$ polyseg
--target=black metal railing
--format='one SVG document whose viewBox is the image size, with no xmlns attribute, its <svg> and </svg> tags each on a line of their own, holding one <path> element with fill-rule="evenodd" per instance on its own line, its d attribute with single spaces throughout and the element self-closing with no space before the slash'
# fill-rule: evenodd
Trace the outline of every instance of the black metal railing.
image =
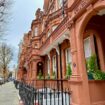
<svg viewBox="0 0 105 105">
<path fill-rule="evenodd" d="M 61 89 L 55 88 L 50 88 L 46 86 L 46 84 L 42 86 L 44 87 L 39 88 L 35 88 L 35 87 L 31 85 L 31 86 L 26 84 L 19 81 L 16 81 L 15 79 L 14 84 L 15 82 L 15 86 L 18 90 L 19 88 L 19 93 L 20 97 L 23 102 L 24 105 L 70 105 L 70 99 L 71 93 L 69 89 L 68 88 L 62 91 Z M 63 102 L 62 100 L 63 98 Z"/>
</svg>

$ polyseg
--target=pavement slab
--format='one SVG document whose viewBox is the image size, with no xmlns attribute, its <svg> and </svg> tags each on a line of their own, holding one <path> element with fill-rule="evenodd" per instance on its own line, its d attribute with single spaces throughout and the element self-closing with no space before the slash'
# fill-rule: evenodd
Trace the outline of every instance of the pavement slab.
<svg viewBox="0 0 105 105">
<path fill-rule="evenodd" d="M 0 85 L 0 105 L 19 105 L 18 93 L 18 89 L 17 91 L 13 83 L 14 82 L 9 82 L 7 83 L 6 83 L 2 85 Z"/>
</svg>

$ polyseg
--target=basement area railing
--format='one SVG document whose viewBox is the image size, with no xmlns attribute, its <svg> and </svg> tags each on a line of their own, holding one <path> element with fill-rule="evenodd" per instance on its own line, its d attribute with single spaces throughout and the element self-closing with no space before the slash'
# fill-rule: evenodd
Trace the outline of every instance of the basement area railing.
<svg viewBox="0 0 105 105">
<path fill-rule="evenodd" d="M 71 92 L 70 92 L 69 88 L 66 88 L 62 90 L 62 89 L 59 82 L 61 82 L 61 80 L 57 80 L 56 83 L 58 83 L 58 85 L 52 88 L 53 87 L 48 87 L 48 85 L 47 81 L 44 81 L 43 85 L 41 84 L 40 88 L 36 86 L 35 88 L 34 84 L 31 84 L 31 85 L 15 80 L 14 81 L 14 82 L 16 89 L 19 89 L 19 95 L 24 105 L 70 105 L 71 96 Z M 34 82 L 36 82 L 35 80 Z"/>
</svg>

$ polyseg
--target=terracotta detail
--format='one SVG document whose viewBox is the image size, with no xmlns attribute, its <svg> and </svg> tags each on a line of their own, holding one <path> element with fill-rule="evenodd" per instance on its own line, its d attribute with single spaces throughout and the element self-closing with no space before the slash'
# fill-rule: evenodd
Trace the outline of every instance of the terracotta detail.
<svg viewBox="0 0 105 105">
<path fill-rule="evenodd" d="M 105 105 L 105 97 L 104 93 L 105 84 L 104 86 L 105 81 L 102 81 L 88 80 L 88 77 L 86 67 L 86 60 L 84 48 L 84 39 L 88 37 L 90 37 L 90 44 L 92 52 L 92 53 L 96 53 L 98 56 L 98 62 L 100 66 L 100 69 L 105 72 L 105 35 L 104 37 L 105 31 L 105 14 L 103 10 L 101 14 L 100 15 L 100 10 L 101 10 L 105 9 L 105 0 L 67 0 L 64 5 L 65 5 L 64 10 L 64 16 L 62 13 L 62 9 L 58 7 L 57 0 L 52 0 L 51 4 L 49 1 L 51 0 L 44 0 L 44 9 L 42 12 L 39 8 L 36 12 L 36 17 L 32 22 L 30 31 L 24 35 L 23 41 L 20 45 L 19 64 L 18 76 L 17 80 L 23 80 L 24 78 L 24 82 L 28 81 L 30 81 L 26 83 L 31 83 L 33 79 L 35 82 L 35 87 L 39 88 L 43 85 L 43 81 L 39 80 L 37 80 L 38 70 L 39 72 L 38 65 L 36 65 L 40 62 L 43 66 L 43 74 L 45 77 L 48 73 L 48 66 L 47 61 L 49 58 L 50 72 L 50 77 L 52 76 L 53 70 L 53 63 L 52 59 L 55 54 L 57 58 L 58 75 L 58 79 L 61 79 L 60 73 L 62 68 L 64 83 L 63 85 L 65 89 L 67 86 L 71 91 L 72 92 L 71 99 L 71 105 Z M 66 80 L 65 81 L 66 71 L 66 59 L 65 50 L 70 47 L 72 63 L 72 75 L 70 79 Z M 46 82 L 50 88 L 52 88 L 56 87 L 55 82 L 55 80 L 50 79 Z M 56 9 L 54 11 L 52 10 L 55 5 Z M 35 36 L 35 28 L 37 28 L 36 33 L 37 33 Z M 61 62 L 60 59 L 60 53 L 61 55 Z M 62 65 L 59 64 L 62 63 Z M 52 27 L 55 26 L 57 27 Z"/>
</svg>

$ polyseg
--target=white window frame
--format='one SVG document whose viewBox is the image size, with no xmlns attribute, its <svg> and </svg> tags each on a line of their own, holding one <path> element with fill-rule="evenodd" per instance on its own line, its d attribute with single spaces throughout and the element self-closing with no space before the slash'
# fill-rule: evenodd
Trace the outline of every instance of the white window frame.
<svg viewBox="0 0 105 105">
<path fill-rule="evenodd" d="M 69 63 L 71 66 L 72 60 L 72 58 L 70 48 L 66 48 L 68 49 L 65 49 L 65 53 L 66 61 L 66 67 L 67 67 Z"/>
<path fill-rule="evenodd" d="M 90 43 L 90 37 L 87 37 L 86 39 L 84 39 L 84 53 L 85 53 L 85 58 L 88 59 L 92 55 L 91 43 Z M 85 43 L 87 42 L 88 44 L 87 47 L 88 47 L 88 49 L 86 48 Z M 88 52 L 85 52 L 88 51 Z M 89 42 L 89 43 L 88 42 Z"/>
<path fill-rule="evenodd" d="M 55 54 L 52 58 L 53 68 L 53 72 L 55 72 L 56 74 L 57 69 L 56 60 L 56 56 Z"/>
<path fill-rule="evenodd" d="M 50 60 L 48 58 L 47 63 L 48 74 L 50 75 Z"/>
</svg>

